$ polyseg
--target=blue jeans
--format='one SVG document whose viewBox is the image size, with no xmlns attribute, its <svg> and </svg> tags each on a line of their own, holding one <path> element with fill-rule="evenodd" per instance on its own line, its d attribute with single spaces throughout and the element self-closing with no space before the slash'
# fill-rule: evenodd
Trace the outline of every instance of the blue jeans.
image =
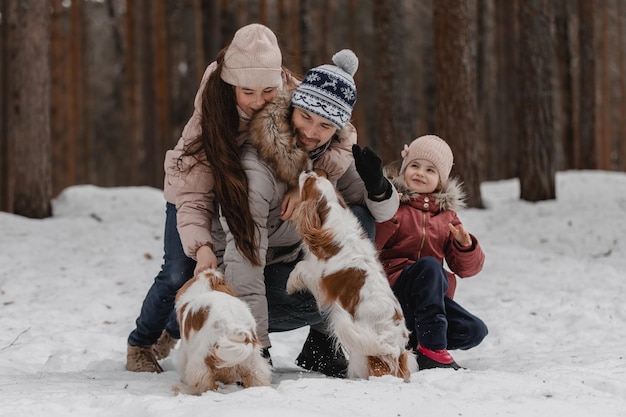
<svg viewBox="0 0 626 417">
<path fill-rule="evenodd" d="M 176 293 L 193 275 L 196 262 L 185 255 L 177 228 L 176 209 L 173 204 L 167 202 L 164 238 L 164 260 L 160 270 L 148 292 L 143 302 L 140 314 L 136 321 L 136 327 L 128 336 L 128 343 L 134 346 L 155 344 L 164 329 L 174 338 L 180 338 L 179 328 L 174 307 Z M 310 325 L 321 325 L 323 320 L 313 296 L 308 292 L 302 292 L 290 295 L 285 292 L 287 278 L 296 263 L 269 264 L 264 271 L 266 286 L 266 296 L 268 300 L 269 332 L 287 331 Z M 364 206 L 351 206 L 372 241 L 375 225 L 373 217 Z"/>
<path fill-rule="evenodd" d="M 394 284 L 393 290 L 401 305 L 407 326 L 411 333 L 409 343 L 414 350 L 418 344 L 430 349 L 469 349 L 479 344 L 488 333 L 487 327 L 482 320 L 467 311 L 457 303 L 445 295 L 448 288 L 448 278 L 442 265 L 436 258 L 428 256 L 420 259 L 414 264 L 405 268 Z"/>
<path fill-rule="evenodd" d="M 180 338 L 178 324 L 176 318 L 174 305 L 176 293 L 189 279 L 193 277 L 196 262 L 185 255 L 177 228 L 176 209 L 173 204 L 167 202 L 164 238 L 164 250 L 163 263 L 160 271 L 154 280 L 143 302 L 140 314 L 136 321 L 136 328 L 129 334 L 128 343 L 133 346 L 142 345 L 152 345 L 156 342 L 165 328 L 172 337 Z"/>
</svg>

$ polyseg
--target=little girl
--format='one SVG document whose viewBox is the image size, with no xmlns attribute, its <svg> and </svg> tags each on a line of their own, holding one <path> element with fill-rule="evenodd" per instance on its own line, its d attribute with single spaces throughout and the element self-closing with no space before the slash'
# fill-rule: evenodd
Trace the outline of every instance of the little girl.
<svg viewBox="0 0 626 417">
<path fill-rule="evenodd" d="M 448 179 L 453 163 L 453 153 L 445 141 L 435 135 L 426 135 L 416 139 L 401 152 L 403 158 L 399 174 L 388 173 L 401 196 L 401 204 L 395 216 L 386 222 L 377 223 L 375 241 L 391 286 L 402 307 L 407 326 L 411 330 L 410 345 L 416 352 L 420 370 L 435 367 L 460 369 L 447 349 L 469 349 L 479 344 L 487 334 L 487 327 L 481 320 L 467 311 L 453 300 L 456 284 L 456 275 L 462 278 L 470 277 L 481 271 L 484 260 L 484 254 L 476 238 L 465 230 L 455 211 L 464 206 L 465 195 L 457 178 Z M 443 266 L 444 259 L 452 272 L 446 271 Z"/>
</svg>

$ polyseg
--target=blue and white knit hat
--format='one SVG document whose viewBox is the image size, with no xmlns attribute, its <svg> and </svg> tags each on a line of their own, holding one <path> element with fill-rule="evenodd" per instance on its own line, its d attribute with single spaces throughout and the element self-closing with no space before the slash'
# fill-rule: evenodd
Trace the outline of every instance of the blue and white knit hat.
<svg viewBox="0 0 626 417">
<path fill-rule="evenodd" d="M 295 91 L 292 97 L 293 106 L 298 107 L 322 117 L 330 121 L 340 129 L 344 127 L 349 120 L 357 97 L 356 87 L 353 77 L 357 70 L 359 62 L 357 57 L 350 49 L 344 49 L 333 55 L 332 60 L 335 65 L 323 65 L 312 69 L 308 71 L 303 81 Z"/>
</svg>

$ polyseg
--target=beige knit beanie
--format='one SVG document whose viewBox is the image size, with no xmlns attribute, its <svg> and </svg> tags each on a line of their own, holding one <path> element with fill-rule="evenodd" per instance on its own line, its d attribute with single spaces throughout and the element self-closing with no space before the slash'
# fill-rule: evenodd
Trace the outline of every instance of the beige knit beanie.
<svg viewBox="0 0 626 417">
<path fill-rule="evenodd" d="M 282 83 L 282 55 L 275 34 L 268 28 L 260 24 L 250 24 L 239 29 L 235 34 L 225 54 L 221 78 L 225 82 L 235 86 L 253 88 L 281 87 Z"/>
<path fill-rule="evenodd" d="M 434 164 L 438 172 L 442 186 L 446 184 L 452 168 L 453 162 L 453 154 L 448 144 L 443 140 L 437 136 L 433 135 L 425 135 L 413 140 L 410 146 L 405 145 L 401 153 L 403 159 L 400 171 L 400 175 L 404 174 L 405 169 L 411 161 L 418 159 L 423 159 L 429 161 Z"/>
</svg>

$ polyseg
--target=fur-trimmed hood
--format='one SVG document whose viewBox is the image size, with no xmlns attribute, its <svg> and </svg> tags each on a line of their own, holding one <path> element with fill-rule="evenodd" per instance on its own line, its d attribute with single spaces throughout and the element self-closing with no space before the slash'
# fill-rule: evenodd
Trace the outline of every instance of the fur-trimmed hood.
<svg viewBox="0 0 626 417">
<path fill-rule="evenodd" d="M 257 150 L 260 159 L 274 170 L 278 179 L 292 186 L 297 186 L 299 173 L 308 168 L 310 163 L 307 153 L 297 147 L 295 132 L 290 124 L 290 120 L 291 92 L 281 92 L 273 102 L 269 103 L 251 119 L 249 127 L 250 142 Z"/>
<path fill-rule="evenodd" d="M 287 89 L 279 93 L 273 102 L 269 103 L 260 111 L 254 115 L 249 126 L 250 142 L 257 150 L 260 159 L 274 170 L 278 179 L 288 184 L 292 187 L 297 187 L 299 173 L 312 167 L 312 163 L 307 153 L 297 147 L 296 133 L 290 121 L 292 111 L 291 102 L 292 90 Z M 331 140 L 342 143 L 356 143 L 356 134 L 352 125 L 348 123 L 343 129 L 339 130 Z M 337 177 L 343 174 L 348 167 L 350 162 L 348 159 L 345 164 L 341 163 L 337 166 L 345 165 Z M 333 152 L 333 145 L 332 147 L 324 153 Z M 325 166 L 318 167 L 327 170 Z"/>
<path fill-rule="evenodd" d="M 462 184 L 458 178 L 454 177 L 449 179 L 441 191 L 436 192 L 431 194 L 435 199 L 435 203 L 439 210 L 449 210 L 458 211 L 458 209 L 466 207 L 466 193 L 462 188 Z M 391 177 L 391 181 L 401 195 L 400 201 L 404 203 L 410 203 L 412 200 L 420 199 L 420 194 L 410 190 L 403 177 L 401 176 Z"/>
</svg>

